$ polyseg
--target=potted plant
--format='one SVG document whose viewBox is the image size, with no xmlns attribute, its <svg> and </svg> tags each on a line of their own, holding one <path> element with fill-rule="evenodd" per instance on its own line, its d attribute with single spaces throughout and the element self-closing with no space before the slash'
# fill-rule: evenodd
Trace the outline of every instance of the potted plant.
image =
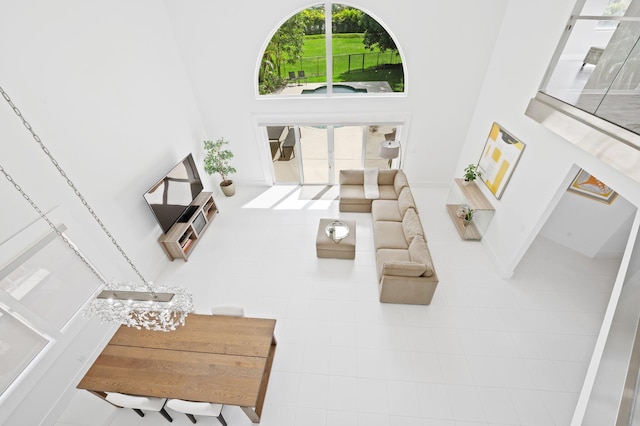
<svg viewBox="0 0 640 426">
<path fill-rule="evenodd" d="M 464 172 L 463 177 L 465 182 L 467 182 L 474 181 L 476 178 L 481 177 L 481 172 L 478 167 L 478 166 L 474 164 L 469 164 L 464 170 Z"/>
<path fill-rule="evenodd" d="M 227 196 L 231 196 L 235 194 L 235 187 L 232 180 L 228 179 L 228 175 L 236 172 L 236 169 L 230 165 L 229 160 L 234 157 L 233 153 L 225 147 L 230 142 L 223 139 L 225 138 L 221 138 L 216 141 L 204 140 L 204 146 L 206 153 L 204 164 L 205 171 L 210 175 L 217 173 L 221 176 L 222 180 L 220 183 L 221 191 Z"/>
<path fill-rule="evenodd" d="M 464 205 L 459 208 L 457 212 L 457 216 L 461 218 L 463 221 L 463 225 L 466 226 L 473 220 L 473 217 L 475 212 L 472 208 L 467 205 Z"/>
</svg>

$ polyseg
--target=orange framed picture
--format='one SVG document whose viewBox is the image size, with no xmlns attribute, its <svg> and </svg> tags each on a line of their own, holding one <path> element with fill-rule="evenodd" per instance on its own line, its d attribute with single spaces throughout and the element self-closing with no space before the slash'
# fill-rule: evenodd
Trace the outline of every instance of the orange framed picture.
<svg viewBox="0 0 640 426">
<path fill-rule="evenodd" d="M 570 185 L 568 191 L 609 204 L 613 202 L 618 194 L 605 184 L 587 172 L 583 169 L 580 170 Z"/>
</svg>

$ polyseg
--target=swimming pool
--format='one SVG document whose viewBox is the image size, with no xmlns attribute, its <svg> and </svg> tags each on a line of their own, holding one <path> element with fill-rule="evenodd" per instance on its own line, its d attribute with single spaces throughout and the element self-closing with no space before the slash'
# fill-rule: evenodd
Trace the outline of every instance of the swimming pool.
<svg viewBox="0 0 640 426">
<path fill-rule="evenodd" d="M 355 88 L 351 86 L 342 84 L 334 84 L 332 87 L 334 93 L 367 93 L 367 88 Z M 302 91 L 302 94 L 318 94 L 327 93 L 327 86 L 323 85 L 315 89 L 306 89 Z"/>
</svg>

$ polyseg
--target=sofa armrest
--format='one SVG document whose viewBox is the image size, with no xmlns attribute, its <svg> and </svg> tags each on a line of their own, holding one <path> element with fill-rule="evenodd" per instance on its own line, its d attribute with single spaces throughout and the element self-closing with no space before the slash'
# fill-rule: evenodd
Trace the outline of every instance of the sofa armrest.
<svg viewBox="0 0 640 426">
<path fill-rule="evenodd" d="M 420 263 L 408 261 L 388 261 L 383 264 L 382 275 L 404 276 L 407 277 L 417 277 L 422 275 L 427 269 L 427 265 Z"/>
<path fill-rule="evenodd" d="M 429 277 L 403 277 L 386 275 L 381 278 L 379 285 L 379 298 L 380 302 L 387 303 L 415 304 L 426 305 L 430 304 L 438 284 L 438 279 L 436 275 Z"/>
</svg>

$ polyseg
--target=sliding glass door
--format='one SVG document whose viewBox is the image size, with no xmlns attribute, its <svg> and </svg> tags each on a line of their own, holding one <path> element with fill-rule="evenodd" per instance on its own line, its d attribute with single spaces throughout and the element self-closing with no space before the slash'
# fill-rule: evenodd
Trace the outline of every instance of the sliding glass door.
<svg viewBox="0 0 640 426">
<path fill-rule="evenodd" d="M 311 185 L 318 184 L 322 185 L 331 184 L 329 172 L 332 165 L 330 159 L 331 131 L 331 126 L 300 126 L 300 156 L 302 164 L 302 179 L 301 184 L 306 184 Z"/>
<path fill-rule="evenodd" d="M 343 169 L 371 167 L 390 168 L 389 161 L 378 157 L 379 145 L 386 140 L 394 140 L 399 129 L 398 125 L 291 125 L 283 126 L 266 126 L 269 150 L 273 167 L 274 183 L 289 183 L 313 185 L 333 185 L 339 183 L 339 171 Z"/>
</svg>

